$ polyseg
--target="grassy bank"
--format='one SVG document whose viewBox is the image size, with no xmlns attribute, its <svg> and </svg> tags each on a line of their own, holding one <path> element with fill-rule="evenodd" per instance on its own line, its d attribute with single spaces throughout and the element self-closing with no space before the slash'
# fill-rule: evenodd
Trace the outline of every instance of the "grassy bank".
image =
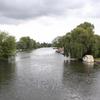
<svg viewBox="0 0 100 100">
<path fill-rule="evenodd" d="M 97 62 L 100 62 L 100 58 L 95 58 L 96 63 Z"/>
<path fill-rule="evenodd" d="M 94 61 L 95 59 L 95 64 L 98 65 L 100 65 L 100 58 L 95 58 Z"/>
</svg>

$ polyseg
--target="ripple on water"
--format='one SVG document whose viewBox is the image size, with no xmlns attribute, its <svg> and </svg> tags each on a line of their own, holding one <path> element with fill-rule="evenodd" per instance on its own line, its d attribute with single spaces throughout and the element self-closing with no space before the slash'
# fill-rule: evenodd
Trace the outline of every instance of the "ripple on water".
<svg viewBox="0 0 100 100">
<path fill-rule="evenodd" d="M 4 63 L 0 63 L 0 100 L 99 100 L 100 98 L 100 68 L 96 67 L 98 66 L 93 66 L 93 68 L 88 67 L 82 63 L 78 62 L 68 63 L 64 63 L 64 59 L 63 55 L 58 54 L 51 48 L 43 48 L 35 50 L 34 50 L 31 52 L 27 52 L 19 53 L 17 54 L 15 64 Z"/>
</svg>

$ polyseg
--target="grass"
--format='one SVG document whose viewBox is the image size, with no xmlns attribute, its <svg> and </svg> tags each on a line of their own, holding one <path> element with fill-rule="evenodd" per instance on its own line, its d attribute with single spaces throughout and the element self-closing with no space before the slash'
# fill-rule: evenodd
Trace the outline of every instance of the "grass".
<svg viewBox="0 0 100 100">
<path fill-rule="evenodd" d="M 96 61 L 100 62 L 100 58 L 95 58 L 95 62 Z"/>
</svg>

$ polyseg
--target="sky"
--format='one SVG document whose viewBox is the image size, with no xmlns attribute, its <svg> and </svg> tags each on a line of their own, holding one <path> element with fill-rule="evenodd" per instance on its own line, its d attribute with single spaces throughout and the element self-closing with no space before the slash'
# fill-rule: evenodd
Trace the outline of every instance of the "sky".
<svg viewBox="0 0 100 100">
<path fill-rule="evenodd" d="M 7 32 L 11 35 L 15 36 L 17 41 L 23 36 L 29 36 L 38 42 L 52 42 L 53 39 L 58 36 L 61 36 L 72 30 L 74 28 L 81 23 L 82 23 L 86 21 L 91 23 L 94 24 L 95 28 L 95 34 L 100 34 L 99 25 L 100 27 L 100 12 L 99 14 L 100 8 L 100 0 L 72 0 L 74 1 L 68 0 L 0 0 L 0 30 L 3 31 Z"/>
</svg>

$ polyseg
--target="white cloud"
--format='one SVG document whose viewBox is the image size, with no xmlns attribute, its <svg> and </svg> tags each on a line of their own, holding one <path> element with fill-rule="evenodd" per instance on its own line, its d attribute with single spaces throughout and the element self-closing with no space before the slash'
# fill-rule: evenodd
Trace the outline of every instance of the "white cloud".
<svg viewBox="0 0 100 100">
<path fill-rule="evenodd" d="M 65 33 L 70 31 L 74 28 L 79 24 L 85 21 L 88 21 L 94 24 L 96 28 L 96 33 L 99 33 L 99 27 L 97 26 L 100 26 L 100 19 L 96 19 L 96 22 L 95 19 L 88 19 L 90 18 L 84 19 L 85 18 L 79 19 L 75 17 L 68 17 L 70 18 L 66 17 L 58 18 L 46 17 L 42 17 L 36 20 L 33 20 L 25 22 L 21 24 L 15 25 L 0 25 L 1 30 L 6 31 L 7 31 L 13 35 L 17 38 L 17 41 L 20 37 L 25 36 L 29 36 L 34 39 L 40 42 L 51 42 L 56 36 L 60 36 L 65 34 Z"/>
<path fill-rule="evenodd" d="M 95 0 L 75 0 L 72 2 L 71 2 L 68 0 L 28 0 L 30 1 L 22 0 L 0 0 L 0 30 L 6 31 L 15 36 L 16 36 L 17 40 L 21 37 L 24 36 L 29 36 L 34 39 L 41 42 L 45 41 L 47 42 L 51 42 L 56 36 L 63 35 L 74 28 L 75 27 L 79 24 L 85 22 L 83 21 L 87 21 L 93 23 L 95 26 L 95 31 L 98 35 L 100 32 L 99 28 L 100 24 L 100 16 L 99 12 L 100 8 L 100 2 L 99 0 L 93 1 Z"/>
</svg>

